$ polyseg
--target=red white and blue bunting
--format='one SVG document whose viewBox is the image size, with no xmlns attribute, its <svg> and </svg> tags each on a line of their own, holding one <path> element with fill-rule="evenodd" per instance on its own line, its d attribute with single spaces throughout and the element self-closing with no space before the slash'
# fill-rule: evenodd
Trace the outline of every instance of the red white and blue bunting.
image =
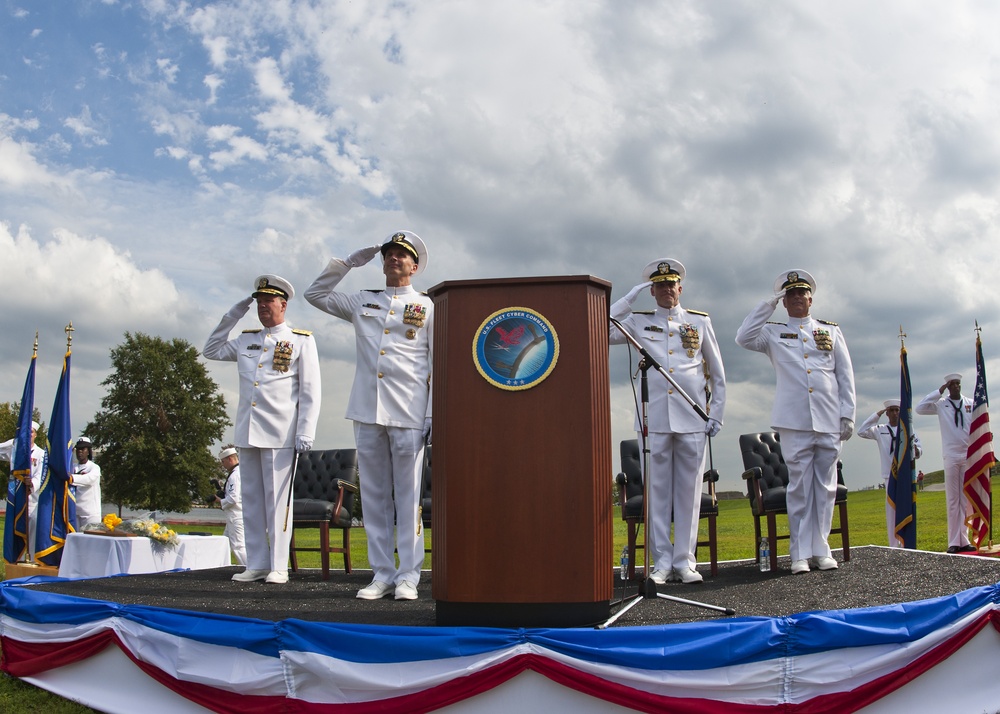
<svg viewBox="0 0 1000 714">
<path fill-rule="evenodd" d="M 537 673 L 557 684 L 597 699 L 646 712 L 852 712 L 880 699 L 942 663 L 983 630 L 1000 630 L 997 602 L 999 586 L 979 587 L 944 598 L 865 609 L 805 613 L 783 618 L 737 618 L 685 624 L 600 630 L 574 629 L 413 628 L 319 623 L 290 619 L 274 623 L 247 618 L 110 603 L 44 592 L 23 584 L 36 578 L 0 583 L 0 641 L 3 651 L 2 671 L 29 679 L 49 670 L 88 659 L 108 647 L 117 647 L 141 670 L 176 693 L 212 711 L 251 714 L 258 712 L 345 713 L 429 711 L 482 694 L 528 670 Z"/>
</svg>

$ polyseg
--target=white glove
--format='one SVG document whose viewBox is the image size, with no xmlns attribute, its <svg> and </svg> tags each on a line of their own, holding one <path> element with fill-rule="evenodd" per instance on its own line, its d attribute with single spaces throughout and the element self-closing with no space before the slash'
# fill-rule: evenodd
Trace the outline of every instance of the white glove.
<svg viewBox="0 0 1000 714">
<path fill-rule="evenodd" d="M 299 453 L 308 452 L 312 447 L 313 443 L 313 439 L 305 436 L 296 436 L 295 450 Z"/>
<path fill-rule="evenodd" d="M 842 441 L 846 441 L 850 439 L 854 432 L 854 422 L 850 418 L 842 417 L 840 421 L 841 428 L 840 439 Z"/>
<path fill-rule="evenodd" d="M 633 287 L 625 297 L 625 299 L 629 305 L 633 304 L 639 294 L 648 288 L 652 285 L 652 281 L 646 281 Z"/>
<path fill-rule="evenodd" d="M 431 442 L 432 426 L 432 417 L 425 417 L 423 431 L 423 438 L 426 444 Z"/>
<path fill-rule="evenodd" d="M 631 311 L 631 306 L 637 298 L 640 292 L 652 285 L 651 280 L 633 287 L 626 296 L 619 299 L 610 307 L 609 316 L 617 320 L 622 320 L 626 318 Z"/>
<path fill-rule="evenodd" d="M 710 417 L 706 424 L 706 433 L 709 437 L 713 437 L 717 435 L 721 429 L 722 425 L 719 421 L 715 419 Z"/>
<path fill-rule="evenodd" d="M 244 316 L 249 311 L 250 305 L 254 302 L 254 297 L 248 297 L 234 305 L 227 314 L 231 317 L 238 319 Z"/>
<path fill-rule="evenodd" d="M 381 245 L 376 245 L 357 250 L 351 253 L 345 261 L 348 266 L 353 268 L 362 266 L 370 262 L 381 249 Z"/>
<path fill-rule="evenodd" d="M 769 301 L 770 306 L 776 308 L 777 305 L 785 295 L 786 291 L 785 289 L 782 289 L 772 297 Z"/>
</svg>

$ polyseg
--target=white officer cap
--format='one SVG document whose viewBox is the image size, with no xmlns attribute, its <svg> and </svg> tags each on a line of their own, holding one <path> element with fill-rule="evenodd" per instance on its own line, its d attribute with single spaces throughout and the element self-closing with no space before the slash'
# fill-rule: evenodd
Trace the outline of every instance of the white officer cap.
<svg viewBox="0 0 1000 714">
<path fill-rule="evenodd" d="M 671 258 L 662 258 L 648 263 L 644 268 L 642 272 L 641 281 L 647 281 L 648 280 L 654 283 L 665 281 L 678 282 L 682 281 L 686 275 L 686 270 L 681 262 Z"/>
<path fill-rule="evenodd" d="M 257 277 L 254 284 L 254 291 L 251 296 L 255 298 L 263 296 L 274 295 L 282 298 L 287 301 L 294 297 L 294 289 L 290 282 L 279 276 L 271 274 L 265 274 Z"/>
<path fill-rule="evenodd" d="M 237 449 L 233 447 L 226 447 L 220 452 L 219 457 L 220 460 L 232 456 L 237 455 Z"/>
<path fill-rule="evenodd" d="M 883 404 L 884 408 L 887 409 L 891 407 L 900 408 L 900 399 L 890 399 L 884 401 Z"/>
<path fill-rule="evenodd" d="M 962 375 L 958 373 L 952 373 L 944 376 L 944 383 L 946 384 L 952 381 L 957 381 L 962 382 Z"/>
<path fill-rule="evenodd" d="M 79 447 L 83 446 L 88 447 L 92 447 L 92 442 L 88 437 L 84 436 L 80 436 L 76 442 L 75 447 Z"/>
<path fill-rule="evenodd" d="M 381 254 L 383 258 L 390 247 L 395 245 L 403 248 L 410 253 L 416 262 L 417 268 L 414 274 L 419 273 L 426 265 L 428 255 L 426 247 L 421 238 L 411 231 L 404 230 L 395 232 L 385 239 L 381 247 Z"/>
<path fill-rule="evenodd" d="M 797 288 L 803 288 L 807 289 L 812 293 L 816 293 L 816 282 L 812 275 L 805 270 L 797 269 L 782 272 L 777 278 L 774 283 L 774 294 L 780 293 L 783 290 L 787 290 Z"/>
<path fill-rule="evenodd" d="M 33 431 L 37 431 L 40 427 L 39 423 L 33 420 L 32 422 L 31 420 L 31 428 Z"/>
</svg>

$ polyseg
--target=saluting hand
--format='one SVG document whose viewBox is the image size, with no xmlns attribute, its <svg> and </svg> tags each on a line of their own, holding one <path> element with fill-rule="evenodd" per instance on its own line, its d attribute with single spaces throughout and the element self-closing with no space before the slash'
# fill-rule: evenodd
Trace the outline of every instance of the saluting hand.
<svg viewBox="0 0 1000 714">
<path fill-rule="evenodd" d="M 351 267 L 359 267 L 364 265 L 371 261 L 374 257 L 381 249 L 381 245 L 374 245 L 357 250 L 351 253 L 345 261 L 346 264 Z"/>
<path fill-rule="evenodd" d="M 232 317 L 240 318 L 246 314 L 249 310 L 250 306 L 253 303 L 254 297 L 248 297 L 236 303 L 230 310 L 228 314 Z"/>
</svg>

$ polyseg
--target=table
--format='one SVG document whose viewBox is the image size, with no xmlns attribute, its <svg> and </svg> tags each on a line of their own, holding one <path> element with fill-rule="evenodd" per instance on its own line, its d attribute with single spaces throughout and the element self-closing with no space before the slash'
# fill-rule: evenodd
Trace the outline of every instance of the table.
<svg viewBox="0 0 1000 714">
<path fill-rule="evenodd" d="M 231 562 L 229 540 L 223 536 L 207 536 L 179 535 L 179 545 L 174 548 L 159 545 L 153 546 L 153 541 L 146 537 L 116 537 L 78 533 L 70 533 L 67 538 L 58 572 L 60 578 L 92 578 L 123 574 L 145 574 L 178 569 L 206 569 L 229 566 Z"/>
</svg>

